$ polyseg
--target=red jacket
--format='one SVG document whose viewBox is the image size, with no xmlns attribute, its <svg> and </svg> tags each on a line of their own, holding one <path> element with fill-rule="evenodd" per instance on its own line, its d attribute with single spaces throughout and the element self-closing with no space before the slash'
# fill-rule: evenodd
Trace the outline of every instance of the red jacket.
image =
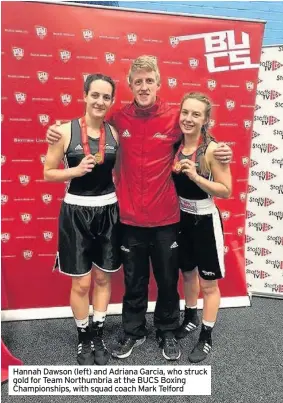
<svg viewBox="0 0 283 403">
<path fill-rule="evenodd" d="M 178 123 L 179 112 L 158 99 L 153 106 L 144 110 L 137 107 L 135 103 L 126 106 L 112 116 L 110 123 L 114 125 L 119 132 L 120 152 L 119 171 L 116 181 L 116 188 L 120 211 L 120 218 L 122 223 L 135 226 L 146 227 L 152 227 L 168 225 L 179 221 L 179 204 L 174 184 L 172 179 L 173 145 L 180 138 L 180 129 Z"/>
</svg>

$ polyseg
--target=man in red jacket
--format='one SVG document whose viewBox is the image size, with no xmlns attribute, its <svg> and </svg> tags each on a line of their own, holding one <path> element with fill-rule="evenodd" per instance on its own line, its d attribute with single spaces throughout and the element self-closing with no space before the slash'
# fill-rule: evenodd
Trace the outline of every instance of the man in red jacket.
<svg viewBox="0 0 283 403">
<path fill-rule="evenodd" d="M 160 74 L 155 58 L 148 56 L 141 56 L 134 61 L 129 72 L 129 84 L 134 96 L 134 101 L 114 114 L 110 121 L 119 132 L 120 150 L 119 168 L 116 180 L 116 187 L 120 211 L 120 219 L 122 223 L 122 246 L 125 288 L 122 317 L 125 336 L 117 348 L 113 350 L 112 355 L 118 358 L 127 358 L 132 352 L 133 348 L 143 343 L 146 339 L 147 333 L 145 316 L 148 302 L 148 289 L 150 270 L 150 260 L 157 285 L 158 293 L 154 315 L 154 323 L 157 330 L 156 335 L 164 357 L 169 360 L 177 360 L 181 354 L 180 347 L 174 336 L 174 331 L 179 327 L 179 296 L 177 287 L 178 279 L 178 247 L 177 240 L 179 216 L 179 204 L 171 174 L 173 159 L 173 145 L 179 140 L 180 132 L 178 122 L 179 112 L 157 98 L 157 93 L 160 87 Z M 230 161 L 232 152 L 228 146 L 222 145 L 214 155 L 221 160 Z M 48 129 L 47 139 L 50 143 L 59 137 L 54 126 Z"/>
</svg>

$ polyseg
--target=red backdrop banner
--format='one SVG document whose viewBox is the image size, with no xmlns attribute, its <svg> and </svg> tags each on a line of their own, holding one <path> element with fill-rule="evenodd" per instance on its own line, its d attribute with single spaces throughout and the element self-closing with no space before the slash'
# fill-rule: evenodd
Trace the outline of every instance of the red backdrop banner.
<svg viewBox="0 0 283 403">
<path fill-rule="evenodd" d="M 43 163 L 46 150 L 45 135 L 48 125 L 58 120 L 66 121 L 82 115 L 84 108 L 82 87 L 88 73 L 100 72 L 112 76 L 117 83 L 117 97 L 113 110 L 131 101 L 131 94 L 127 84 L 126 76 L 132 60 L 143 54 L 151 54 L 158 58 L 162 80 L 160 96 L 173 105 L 179 104 L 184 92 L 201 91 L 209 95 L 214 105 L 210 126 L 212 134 L 219 140 L 226 141 L 233 149 L 232 173 L 234 178 L 233 195 L 229 200 L 217 200 L 224 222 L 227 277 L 220 283 L 222 297 L 247 296 L 244 261 L 244 230 L 249 160 L 256 90 L 264 23 L 184 16 L 55 4 L 16 2 L 2 2 L 2 190 L 2 267 L 7 299 L 4 307 L 9 309 L 65 306 L 69 304 L 70 279 L 52 271 L 57 244 L 57 221 L 60 205 L 66 185 L 43 182 Z M 112 303 L 120 303 L 123 295 L 123 272 L 114 275 Z M 155 301 L 156 289 L 151 283 L 150 300 Z"/>
</svg>

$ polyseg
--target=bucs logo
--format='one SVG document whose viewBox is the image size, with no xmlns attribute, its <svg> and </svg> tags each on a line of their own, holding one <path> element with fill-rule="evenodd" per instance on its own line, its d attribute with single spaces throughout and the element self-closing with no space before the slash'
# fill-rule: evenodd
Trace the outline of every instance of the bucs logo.
<svg viewBox="0 0 283 403">
<path fill-rule="evenodd" d="M 227 254 L 229 251 L 229 247 L 228 246 L 224 246 L 224 254 Z"/>
<path fill-rule="evenodd" d="M 27 97 L 25 93 L 16 92 L 14 93 L 16 101 L 21 105 L 26 102 L 26 99 Z"/>
<path fill-rule="evenodd" d="M 71 103 L 72 97 L 70 94 L 61 94 L 61 102 L 62 102 L 64 106 L 68 106 Z"/>
<path fill-rule="evenodd" d="M 49 115 L 43 114 L 39 114 L 38 117 L 39 121 L 42 126 L 46 126 L 49 123 L 50 119 Z"/>
<path fill-rule="evenodd" d="M 173 88 L 177 86 L 177 79 L 175 78 L 168 78 L 168 84 L 170 88 Z"/>
<path fill-rule="evenodd" d="M 43 235 L 45 241 L 49 241 L 52 240 L 53 236 L 53 232 L 47 231 L 45 231 L 44 230 Z"/>
<path fill-rule="evenodd" d="M 43 194 L 42 196 L 42 200 L 45 204 L 49 204 L 52 200 L 52 195 L 50 194 Z"/>
<path fill-rule="evenodd" d="M 223 220 L 227 221 L 230 217 L 230 215 L 231 215 L 229 211 L 224 211 L 223 213 L 222 211 L 222 216 Z"/>
<path fill-rule="evenodd" d="M 47 29 L 45 27 L 41 26 L 35 26 L 36 35 L 41 39 L 44 39 L 46 37 L 47 33 Z"/>
<path fill-rule="evenodd" d="M 30 181 L 30 176 L 24 175 L 19 175 L 19 180 L 21 185 L 26 186 Z"/>
<path fill-rule="evenodd" d="M 247 81 L 246 84 L 246 88 L 249 92 L 253 91 L 254 87 L 254 83 L 250 81 Z"/>
<path fill-rule="evenodd" d="M 241 192 L 240 195 L 240 199 L 243 203 L 246 199 L 246 193 L 245 192 Z"/>
<path fill-rule="evenodd" d="M 71 52 L 67 50 L 60 50 L 59 52 L 61 60 L 65 63 L 66 63 L 70 60 L 71 56 Z"/>
<path fill-rule="evenodd" d="M 243 234 L 243 229 L 244 228 L 241 227 L 237 228 L 237 232 L 238 236 L 242 236 Z"/>
<path fill-rule="evenodd" d="M 247 129 L 251 128 L 252 124 L 252 121 L 248 120 L 244 120 L 244 127 Z"/>
<path fill-rule="evenodd" d="M 207 79 L 207 85 L 208 89 L 212 91 L 216 88 L 217 84 L 216 80 L 209 79 L 208 81 Z"/>
<path fill-rule="evenodd" d="M 107 52 L 106 54 L 105 52 L 105 58 L 107 63 L 111 64 L 115 62 L 115 55 L 112 53 Z"/>
<path fill-rule="evenodd" d="M 23 213 L 19 216 L 21 216 L 21 221 L 22 219 L 23 223 L 27 224 L 28 223 L 31 221 L 32 217 L 30 213 Z"/>
<path fill-rule="evenodd" d="M 84 82 L 85 82 L 87 78 L 90 74 L 91 73 L 83 73 L 82 76 L 83 74 L 83 78 Z"/>
<path fill-rule="evenodd" d="M 43 165 L 45 163 L 45 159 L 46 159 L 45 155 L 40 155 L 40 160 Z"/>
<path fill-rule="evenodd" d="M 229 111 L 233 110 L 235 107 L 235 101 L 231 100 L 226 100 L 226 106 Z"/>
<path fill-rule="evenodd" d="M 214 119 L 210 119 L 208 123 L 208 127 L 211 128 L 215 126 L 215 120 Z"/>
<path fill-rule="evenodd" d="M 1 233 L 1 238 L 2 242 L 6 243 L 7 242 L 10 240 L 10 233 Z"/>
<path fill-rule="evenodd" d="M 33 254 L 33 251 L 29 250 L 25 250 L 24 249 L 23 254 L 24 259 L 28 260 L 32 258 Z"/>
<path fill-rule="evenodd" d="M 134 33 L 129 33 L 131 34 L 127 34 L 127 39 L 130 44 L 135 44 L 137 41 L 137 35 Z"/>
<path fill-rule="evenodd" d="M 170 37 L 169 40 L 170 44 L 174 49 L 179 43 L 179 39 L 176 37 Z"/>
<path fill-rule="evenodd" d="M 195 69 L 197 68 L 199 64 L 199 60 L 195 58 L 190 58 L 189 60 L 189 64 L 190 68 Z"/>
<path fill-rule="evenodd" d="M 94 37 L 94 33 L 93 31 L 88 29 L 84 29 L 83 31 L 82 29 L 83 38 L 87 41 L 89 41 L 93 39 Z"/>
<path fill-rule="evenodd" d="M 1 196 L 1 205 L 2 205 L 6 204 L 8 200 L 8 196 L 3 194 Z"/>
<path fill-rule="evenodd" d="M 1 166 L 5 164 L 6 160 L 6 156 L 2 155 L 1 156 Z"/>
<path fill-rule="evenodd" d="M 13 47 L 12 50 L 13 55 L 17 60 L 21 60 L 24 56 L 24 49 L 16 47 Z"/>
<path fill-rule="evenodd" d="M 245 167 L 246 166 L 249 164 L 249 157 L 242 157 L 242 163 Z"/>
<path fill-rule="evenodd" d="M 37 73 L 37 77 L 40 82 L 42 83 L 46 83 L 48 81 L 49 75 L 47 72 L 38 71 Z"/>
</svg>

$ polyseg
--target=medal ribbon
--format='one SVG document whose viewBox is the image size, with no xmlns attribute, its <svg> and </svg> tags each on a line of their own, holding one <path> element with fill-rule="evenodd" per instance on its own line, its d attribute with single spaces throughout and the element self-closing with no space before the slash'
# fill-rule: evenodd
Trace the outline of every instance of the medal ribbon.
<svg viewBox="0 0 283 403">
<path fill-rule="evenodd" d="M 96 160 L 96 163 L 101 164 L 104 162 L 105 154 L 105 131 L 104 124 L 102 124 L 100 128 L 99 147 L 98 152 L 94 156 Z M 84 115 L 81 119 L 81 137 L 83 148 L 83 149 L 85 156 L 91 154 L 88 140 L 87 129 L 86 120 Z"/>
</svg>

